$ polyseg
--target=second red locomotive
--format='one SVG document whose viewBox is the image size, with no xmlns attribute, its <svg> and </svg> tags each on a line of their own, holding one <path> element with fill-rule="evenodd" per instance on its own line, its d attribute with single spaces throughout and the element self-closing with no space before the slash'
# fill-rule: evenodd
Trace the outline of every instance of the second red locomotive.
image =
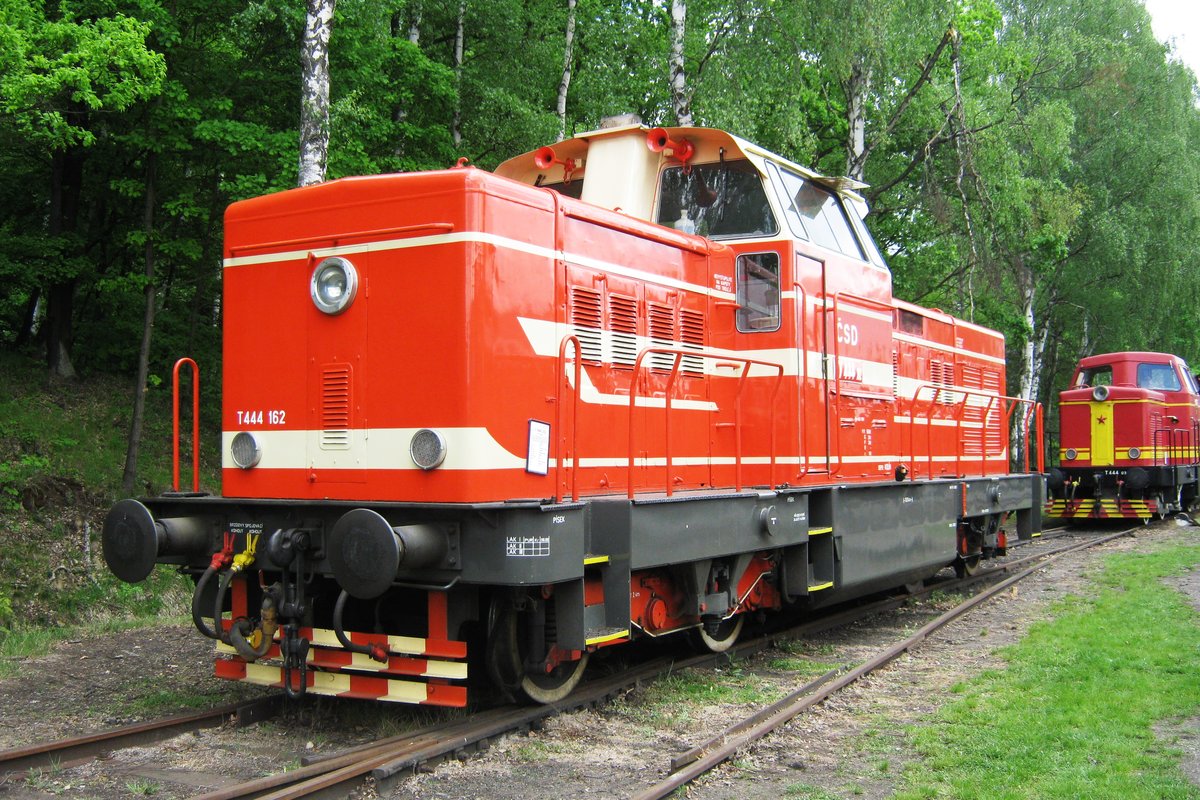
<svg viewBox="0 0 1200 800">
<path fill-rule="evenodd" d="M 1123 518 L 1144 519 L 1189 509 L 1196 498 L 1200 465 L 1200 388 L 1188 365 L 1178 356 L 1151 352 L 1119 352 L 1086 357 L 1077 366 L 1069 388 L 1060 393 L 1061 444 L 1058 467 L 1050 471 L 1047 515 L 1071 519 L 1094 518 Z"/>
<path fill-rule="evenodd" d="M 723 131 L 622 126 L 591 132 L 507 161 L 493 174 L 471 168 L 339 180 L 233 204 L 225 218 L 222 497 L 180 493 L 117 503 L 104 524 L 105 559 L 123 580 L 142 581 L 156 562 L 175 564 L 198 579 L 192 612 L 198 630 L 217 640 L 217 675 L 303 692 L 463 706 L 470 679 L 541 703 L 563 698 L 579 680 L 591 652 L 636 638 L 687 632 L 710 650 L 730 647 L 748 614 L 791 606 L 819 606 L 930 576 L 951 563 L 970 572 L 1012 532 L 1028 537 L 1040 528 L 1042 465 L 1012 462 L 1010 427 L 1036 424 L 1039 410 L 1005 397 L 1004 339 L 995 331 L 893 298 L 890 272 L 862 222 L 866 209 L 852 182 L 827 179 Z"/>
</svg>

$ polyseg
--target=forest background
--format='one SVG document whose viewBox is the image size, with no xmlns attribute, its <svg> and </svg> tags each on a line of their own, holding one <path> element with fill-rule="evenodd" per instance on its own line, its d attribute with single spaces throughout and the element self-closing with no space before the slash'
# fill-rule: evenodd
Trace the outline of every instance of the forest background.
<svg viewBox="0 0 1200 800">
<path fill-rule="evenodd" d="M 871 210 L 867 221 L 892 268 L 897 296 L 1003 330 L 1009 349 L 1009 393 L 1052 403 L 1076 359 L 1088 353 L 1135 348 L 1174 352 L 1200 365 L 1200 113 L 1196 77 L 1156 40 L 1140 0 L 458 0 L 170 0 L 0 0 L 0 220 L 0 352 L 7 361 L 42 358 L 53 382 L 107 373 L 126 377 L 130 395 L 166 407 L 171 364 L 182 354 L 197 359 L 208 377 L 220 374 L 222 212 L 233 201 L 297 185 L 307 164 L 300 132 L 311 119 L 310 83 L 314 35 L 327 60 L 328 107 L 317 118 L 321 177 L 444 168 L 464 156 L 481 168 L 597 125 L 604 116 L 636 112 L 648 125 L 696 124 L 726 129 L 824 173 L 862 178 Z M 204 384 L 207 421 L 215 429 L 220 386 L 211 378 Z M 134 483 L 140 422 L 135 424 L 125 479 Z"/>
</svg>

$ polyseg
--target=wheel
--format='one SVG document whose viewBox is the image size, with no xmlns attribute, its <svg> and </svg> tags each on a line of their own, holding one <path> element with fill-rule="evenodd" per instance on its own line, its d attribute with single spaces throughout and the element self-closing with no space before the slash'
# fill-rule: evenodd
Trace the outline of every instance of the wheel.
<svg viewBox="0 0 1200 800">
<path fill-rule="evenodd" d="M 981 553 L 977 553 L 969 556 L 959 556 L 954 564 L 955 575 L 960 579 L 976 575 L 980 570 L 982 559 Z"/>
<path fill-rule="evenodd" d="M 965 521 L 965 525 L 960 525 L 959 532 L 958 555 L 954 563 L 955 574 L 959 579 L 976 575 L 980 570 L 989 520 L 984 518 L 972 518 Z"/>
<path fill-rule="evenodd" d="M 702 652 L 710 652 L 717 653 L 727 651 L 736 642 L 744 624 L 744 615 L 739 614 L 721 621 L 714 626 L 704 622 L 689 631 L 693 646 Z"/>
<path fill-rule="evenodd" d="M 1152 499 L 1153 505 L 1153 513 L 1155 518 L 1159 520 L 1165 519 L 1167 515 L 1167 506 L 1162 495 L 1157 493 Z"/>
<path fill-rule="evenodd" d="M 568 696 L 576 687 L 583 677 L 590 655 L 585 652 L 581 658 L 575 661 L 561 663 L 549 673 L 537 674 L 526 670 L 522 677 L 519 688 L 523 698 L 534 703 L 545 704 L 557 702 Z"/>
<path fill-rule="evenodd" d="M 576 660 L 561 660 L 548 672 L 538 670 L 533 664 L 538 662 L 543 663 L 553 653 L 559 655 L 566 654 L 544 636 L 553 628 L 552 614 L 522 613 L 515 608 L 510 597 L 496 597 L 489 608 L 489 635 L 485 650 L 487 672 L 494 684 L 516 701 L 543 704 L 558 702 L 570 694 L 581 681 L 590 655 L 585 652 Z M 530 659 L 528 651 L 532 632 L 528 626 L 540 624 L 547 628 L 541 635 L 547 642 L 544 653 L 537 659 Z"/>
</svg>

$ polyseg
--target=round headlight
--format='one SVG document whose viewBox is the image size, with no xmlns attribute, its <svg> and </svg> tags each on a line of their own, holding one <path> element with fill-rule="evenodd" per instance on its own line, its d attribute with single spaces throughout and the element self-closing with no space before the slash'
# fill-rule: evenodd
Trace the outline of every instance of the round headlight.
<svg viewBox="0 0 1200 800">
<path fill-rule="evenodd" d="M 1128 455 L 1129 459 L 1134 460 L 1139 459 L 1141 455 L 1140 449 L 1136 447 L 1131 447 L 1128 451 Z"/>
<path fill-rule="evenodd" d="M 1075 460 L 1078 454 L 1075 448 L 1069 448 L 1065 451 L 1064 455 L 1067 460 Z"/>
<path fill-rule="evenodd" d="M 436 468 L 444 461 L 447 450 L 447 444 L 445 439 L 439 432 L 429 429 L 422 429 L 415 433 L 410 443 L 410 455 L 414 463 L 423 470 L 430 470 Z"/>
<path fill-rule="evenodd" d="M 242 469 L 249 469 L 257 465 L 261 459 L 262 453 L 261 447 L 255 436 L 251 433 L 243 431 L 236 434 L 233 439 L 230 446 L 231 456 L 236 466 Z"/>
<path fill-rule="evenodd" d="M 1094 400 L 1101 402 L 1105 401 L 1109 396 L 1109 387 L 1102 385 L 1094 387 L 1093 392 L 1092 392 Z"/>
<path fill-rule="evenodd" d="M 311 277 L 310 292 L 313 302 L 320 311 L 332 315 L 341 314 L 352 302 L 356 294 L 358 281 L 357 273 L 352 263 L 342 257 L 331 257 L 323 260 L 317 265 Z"/>
</svg>

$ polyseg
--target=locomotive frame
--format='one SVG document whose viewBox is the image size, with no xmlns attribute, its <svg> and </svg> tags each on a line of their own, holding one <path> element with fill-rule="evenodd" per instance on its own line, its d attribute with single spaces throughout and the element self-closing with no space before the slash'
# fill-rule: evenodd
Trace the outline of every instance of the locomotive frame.
<svg viewBox="0 0 1200 800">
<path fill-rule="evenodd" d="M 175 564 L 197 579 L 192 615 L 199 631 L 217 640 L 216 674 L 288 690 L 441 705 L 465 705 L 469 681 L 541 703 L 562 699 L 581 678 L 590 652 L 637 638 L 687 632 L 707 650 L 730 647 L 748 615 L 795 605 L 814 608 L 928 577 L 949 564 L 966 573 L 1004 547 L 1009 530 L 1024 539 L 1039 533 L 1042 502 L 1040 407 L 1004 396 L 1004 341 L 994 331 L 892 298 L 890 273 L 861 220 L 866 208 L 851 182 L 827 179 L 722 131 L 625 126 L 591 132 L 506 162 L 493 175 L 472 168 L 341 180 L 233 204 L 226 216 L 222 498 L 183 492 L 117 503 L 103 526 L 105 560 L 123 580 L 142 580 L 157 563 Z M 1013 427 L 1024 452 L 1023 465 L 1010 469 Z"/>
</svg>

